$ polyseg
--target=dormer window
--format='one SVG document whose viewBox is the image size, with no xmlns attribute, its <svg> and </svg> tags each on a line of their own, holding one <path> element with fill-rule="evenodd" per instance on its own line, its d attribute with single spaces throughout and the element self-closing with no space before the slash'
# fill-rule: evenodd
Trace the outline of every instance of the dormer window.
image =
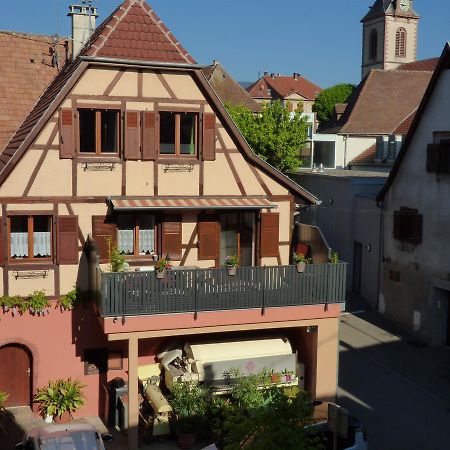
<svg viewBox="0 0 450 450">
<path fill-rule="evenodd" d="M 193 112 L 176 112 L 162 111 L 159 113 L 160 121 L 160 149 L 159 154 L 167 156 L 171 155 L 180 156 L 194 156 L 197 154 L 198 132 L 198 114 Z"/>
<path fill-rule="evenodd" d="M 79 109 L 79 149 L 80 153 L 109 154 L 113 154 L 118 153 L 119 133 L 119 122 L 120 112 L 116 110 Z"/>
</svg>

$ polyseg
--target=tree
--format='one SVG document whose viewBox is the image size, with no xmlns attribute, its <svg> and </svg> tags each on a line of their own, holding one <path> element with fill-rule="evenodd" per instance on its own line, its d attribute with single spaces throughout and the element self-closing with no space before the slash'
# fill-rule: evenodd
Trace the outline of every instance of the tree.
<svg viewBox="0 0 450 450">
<path fill-rule="evenodd" d="M 324 123 L 328 122 L 332 117 L 336 103 L 346 103 L 353 92 L 355 88 L 355 86 L 351 84 L 338 84 L 320 92 L 316 98 L 313 107 L 313 111 L 317 113 L 317 118 L 319 122 Z"/>
<path fill-rule="evenodd" d="M 243 106 L 226 105 L 228 111 L 250 146 L 257 155 L 282 172 L 290 172 L 295 171 L 302 165 L 299 156 L 299 151 L 307 140 L 307 124 L 306 118 L 301 117 L 301 109 L 291 113 L 288 105 L 283 106 L 280 100 L 264 105 L 261 113 L 255 115 L 248 109 Z"/>
</svg>

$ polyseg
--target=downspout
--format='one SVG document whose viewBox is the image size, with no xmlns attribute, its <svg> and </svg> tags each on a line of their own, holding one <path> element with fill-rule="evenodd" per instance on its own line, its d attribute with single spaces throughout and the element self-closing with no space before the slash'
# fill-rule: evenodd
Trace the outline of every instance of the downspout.
<svg viewBox="0 0 450 450">
<path fill-rule="evenodd" d="M 344 149 L 344 161 L 343 168 L 345 169 L 347 161 L 347 143 L 349 136 L 349 134 L 348 134 L 345 136 L 344 137 L 345 144 Z"/>
</svg>

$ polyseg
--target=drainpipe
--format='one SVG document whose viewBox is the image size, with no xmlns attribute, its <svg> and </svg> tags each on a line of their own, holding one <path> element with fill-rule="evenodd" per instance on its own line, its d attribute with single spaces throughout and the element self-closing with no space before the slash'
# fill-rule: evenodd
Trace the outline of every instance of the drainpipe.
<svg viewBox="0 0 450 450">
<path fill-rule="evenodd" d="M 347 142 L 349 137 L 348 133 L 345 137 L 344 135 L 344 140 L 345 144 L 344 149 L 344 160 L 343 167 L 345 170 L 345 168 L 347 164 Z"/>
</svg>

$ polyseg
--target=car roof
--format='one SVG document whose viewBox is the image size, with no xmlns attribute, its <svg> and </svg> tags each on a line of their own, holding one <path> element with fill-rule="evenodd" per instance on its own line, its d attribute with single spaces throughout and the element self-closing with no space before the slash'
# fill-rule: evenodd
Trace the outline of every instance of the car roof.
<svg viewBox="0 0 450 450">
<path fill-rule="evenodd" d="M 82 432 L 98 432 L 93 426 L 88 424 L 83 424 L 73 423 L 71 424 L 54 424 L 40 427 L 32 429 L 28 434 L 29 437 L 36 438 L 43 438 L 59 436 L 65 436 L 71 433 Z"/>
</svg>

